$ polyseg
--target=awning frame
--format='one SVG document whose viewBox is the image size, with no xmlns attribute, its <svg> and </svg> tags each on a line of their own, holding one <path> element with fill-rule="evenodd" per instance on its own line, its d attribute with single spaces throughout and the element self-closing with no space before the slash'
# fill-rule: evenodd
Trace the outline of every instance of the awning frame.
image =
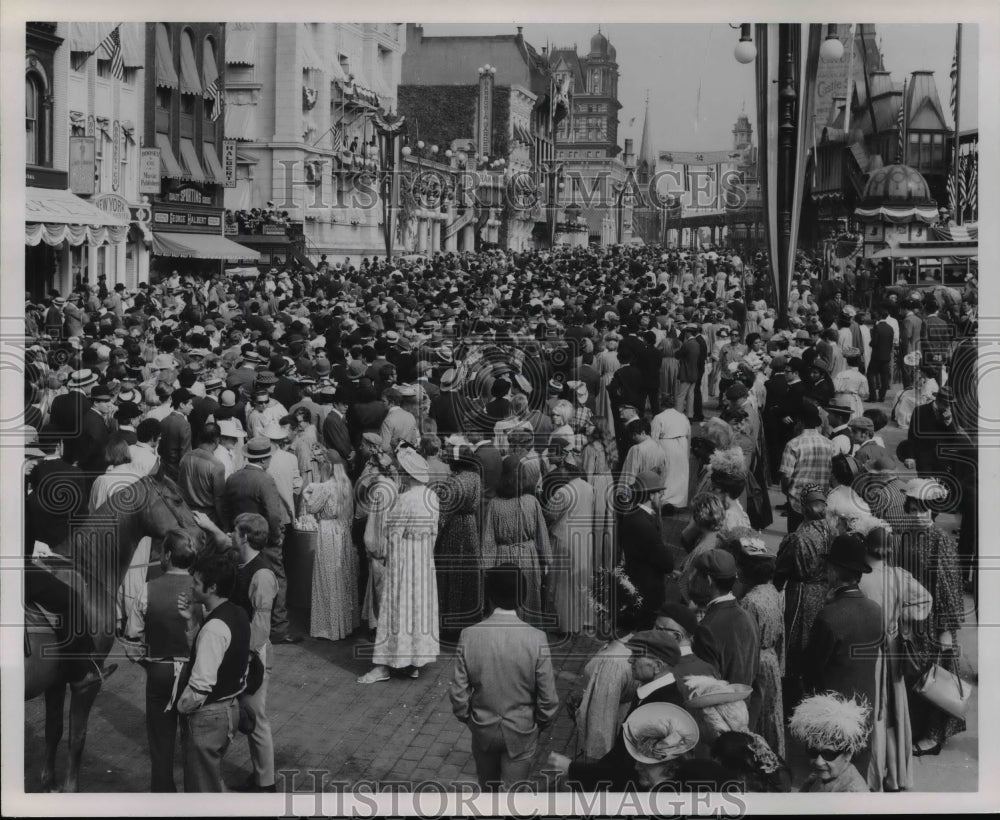
<svg viewBox="0 0 1000 820">
<path fill-rule="evenodd" d="M 206 161 L 205 164 L 206 177 L 220 184 L 224 184 L 226 180 L 225 172 L 216 153 L 214 144 L 206 142 L 203 145 L 203 155 Z"/>
</svg>

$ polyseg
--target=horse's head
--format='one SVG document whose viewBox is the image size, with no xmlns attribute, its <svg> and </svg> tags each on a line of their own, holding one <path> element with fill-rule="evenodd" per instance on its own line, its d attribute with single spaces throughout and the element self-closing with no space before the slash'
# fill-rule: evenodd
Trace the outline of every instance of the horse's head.
<svg viewBox="0 0 1000 820">
<path fill-rule="evenodd" d="M 139 535 L 149 536 L 157 543 L 171 530 L 183 530 L 194 539 L 198 549 L 202 546 L 204 539 L 203 532 L 198 526 L 177 485 L 169 477 L 148 475 L 120 490 L 108 501 L 113 502 L 118 512 L 134 518 Z"/>
</svg>

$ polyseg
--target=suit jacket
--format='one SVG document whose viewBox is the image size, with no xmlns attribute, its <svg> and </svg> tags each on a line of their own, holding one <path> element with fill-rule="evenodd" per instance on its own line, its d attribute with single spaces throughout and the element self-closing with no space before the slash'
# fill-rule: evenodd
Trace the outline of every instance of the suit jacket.
<svg viewBox="0 0 1000 820">
<path fill-rule="evenodd" d="M 388 414 L 389 408 L 384 402 L 375 401 L 355 404 L 350 406 L 347 414 L 348 424 L 356 449 L 360 444 L 363 432 L 380 432 L 382 424 Z"/>
<path fill-rule="evenodd" d="M 473 459 L 478 464 L 482 481 L 484 499 L 495 497 L 501 479 L 503 458 L 499 450 L 492 443 L 486 443 L 474 451 Z"/>
<path fill-rule="evenodd" d="M 209 417 L 219 420 L 217 414 L 220 409 L 220 406 L 217 400 L 211 396 L 205 396 L 194 400 L 193 407 L 188 419 L 192 431 L 201 429 L 207 421 Z"/>
<path fill-rule="evenodd" d="M 708 357 L 709 348 L 707 339 L 700 333 L 693 338 L 699 346 L 698 367 L 699 374 L 703 374 L 705 370 Z"/>
<path fill-rule="evenodd" d="M 44 460 L 37 464 L 27 478 L 28 485 L 33 491 L 28 497 L 26 521 L 27 548 L 30 552 L 35 540 L 46 543 L 54 550 L 67 539 L 71 519 L 87 514 L 89 492 L 84 474 L 79 468 L 61 458 Z"/>
<path fill-rule="evenodd" d="M 237 367 L 230 371 L 226 379 L 227 388 L 237 391 L 244 387 L 248 394 L 253 389 L 256 377 L 256 370 L 252 368 Z"/>
<path fill-rule="evenodd" d="M 70 302 L 65 305 L 63 312 L 65 323 L 65 333 L 67 338 L 83 335 L 83 328 L 86 321 L 85 315 L 80 307 Z"/>
<path fill-rule="evenodd" d="M 298 383 L 283 376 L 278 378 L 273 397 L 286 408 L 290 407 L 300 400 L 301 394 L 301 389 Z"/>
<path fill-rule="evenodd" d="M 693 338 L 689 338 L 680 347 L 677 353 L 678 365 L 678 380 L 687 383 L 696 383 L 698 379 L 700 352 L 700 347 L 697 341 Z"/>
<path fill-rule="evenodd" d="M 637 366 L 630 364 L 619 368 L 612 377 L 608 391 L 613 406 L 619 406 L 623 404 L 631 404 L 640 409 L 644 406 L 646 387 L 642 372 Z"/>
<path fill-rule="evenodd" d="M 452 391 L 440 392 L 438 397 L 432 399 L 431 414 L 437 423 L 439 434 L 443 437 L 461 432 L 463 428 L 462 418 L 460 410 L 464 403 L 460 395 Z"/>
<path fill-rule="evenodd" d="M 878 603 L 867 598 L 857 585 L 839 589 L 819 613 L 813 625 L 805 651 L 804 666 L 807 688 L 816 692 L 832 690 L 849 698 L 857 694 L 863 695 L 872 709 L 876 709 L 876 668 L 883 636 L 882 610 Z"/>
<path fill-rule="evenodd" d="M 80 424 L 80 432 L 74 448 L 77 463 L 84 472 L 94 474 L 102 474 L 107 466 L 104 457 L 104 449 L 109 437 L 109 431 L 103 417 L 97 410 L 92 408 L 83 414 Z"/>
<path fill-rule="evenodd" d="M 90 398 L 81 392 L 73 390 L 65 394 L 58 395 L 53 399 L 50 410 L 50 423 L 60 431 L 74 437 L 78 435 L 81 429 L 80 425 L 85 413 L 93 406 Z"/>
<path fill-rule="evenodd" d="M 178 412 L 172 411 L 161 423 L 161 435 L 159 449 L 159 453 L 165 474 L 176 482 L 178 478 L 181 458 L 191 449 L 191 427 L 187 418 Z"/>
<path fill-rule="evenodd" d="M 619 533 L 619 543 L 623 552 L 626 573 L 642 597 L 644 610 L 653 611 L 663 604 L 665 599 L 665 577 L 675 569 L 672 556 L 664 544 L 658 517 L 638 508 L 625 514 L 622 518 Z"/>
<path fill-rule="evenodd" d="M 449 692 L 454 713 L 459 720 L 468 724 L 473 733 L 499 724 L 508 753 L 513 756 L 524 753 L 536 742 L 537 732 L 549 725 L 558 711 L 558 698 L 547 638 L 543 632 L 521 621 L 515 613 L 494 611 L 487 619 L 462 631 L 456 656 L 454 672 Z"/>
<path fill-rule="evenodd" d="M 908 441 L 911 445 L 918 475 L 922 477 L 936 477 L 951 473 L 960 483 L 969 484 L 974 472 L 973 465 L 966 461 L 975 457 L 975 449 L 968 434 L 959 428 L 946 426 L 935 415 L 934 404 L 930 403 L 916 407 L 911 417 L 908 432 Z"/>
<path fill-rule="evenodd" d="M 327 415 L 322 427 L 323 439 L 326 446 L 336 451 L 346 461 L 354 448 L 352 444 L 346 417 L 342 416 L 335 410 L 331 410 Z"/>
<path fill-rule="evenodd" d="M 759 662 L 759 642 L 758 629 L 751 616 L 734 600 L 727 600 L 709 605 L 694 637 L 693 648 L 697 655 L 717 668 L 721 678 L 731 683 L 753 685 L 757 674 Z"/>
<path fill-rule="evenodd" d="M 245 511 L 260 514 L 268 521 L 269 531 L 269 546 L 280 549 L 284 527 L 287 522 L 285 506 L 281 498 L 274 478 L 260 467 L 248 464 L 231 475 L 225 482 L 223 509 L 225 530 L 231 530 L 236 516 Z"/>
<path fill-rule="evenodd" d="M 895 341 L 895 332 L 891 325 L 881 319 L 872 329 L 871 334 L 871 346 L 872 350 L 871 359 L 873 363 L 891 361 L 893 348 Z"/>
</svg>

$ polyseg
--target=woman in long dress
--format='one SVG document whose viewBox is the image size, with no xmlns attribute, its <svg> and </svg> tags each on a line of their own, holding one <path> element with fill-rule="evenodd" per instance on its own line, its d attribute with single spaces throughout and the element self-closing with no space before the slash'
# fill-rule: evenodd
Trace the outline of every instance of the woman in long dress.
<svg viewBox="0 0 1000 820">
<path fill-rule="evenodd" d="M 594 543 L 594 555 L 593 564 L 596 577 L 600 577 L 602 573 L 610 573 L 617 563 L 616 546 L 616 514 L 611 495 L 613 483 L 603 432 L 599 429 L 594 429 L 581 455 L 583 475 L 594 491 L 594 517 L 593 521 Z"/>
<path fill-rule="evenodd" d="M 549 524 L 552 553 L 552 571 L 549 577 L 548 593 L 551 610 L 556 614 L 558 632 L 575 634 L 596 628 L 592 600 L 594 544 L 594 490 L 583 477 L 575 452 L 564 455 L 564 463 L 553 472 L 562 473 L 557 478 L 552 474 L 543 478 L 542 502 L 544 515 Z"/>
<path fill-rule="evenodd" d="M 482 607 L 480 591 L 482 567 L 480 532 L 478 521 L 482 492 L 482 482 L 471 448 L 467 444 L 445 449 L 443 454 L 450 467 L 450 475 L 434 487 L 440 499 L 440 516 L 439 533 L 435 550 L 435 560 L 442 634 L 454 636 L 463 628 L 479 621 Z"/>
<path fill-rule="evenodd" d="M 755 695 L 759 700 L 755 724 L 751 729 L 762 736 L 779 756 L 785 757 L 784 716 L 782 678 L 784 674 L 785 638 L 784 607 L 783 595 L 777 591 L 771 582 L 775 565 L 775 557 L 767 551 L 761 539 L 751 536 L 738 539 L 736 544 L 728 547 L 737 555 L 739 578 L 745 592 L 740 599 L 740 606 L 750 614 L 758 628 L 759 646 L 759 658 L 758 673 L 754 683 Z"/>
<path fill-rule="evenodd" d="M 602 420 L 606 431 L 616 431 L 614 412 L 608 393 L 608 387 L 615 372 L 621 367 L 618 357 L 618 348 L 621 337 L 618 333 L 612 332 L 604 335 L 604 343 L 605 349 L 596 354 L 594 364 L 600 378 L 600 385 L 597 398 L 596 413 L 597 419 Z"/>
<path fill-rule="evenodd" d="M 869 389 L 867 379 L 859 370 L 862 360 L 861 350 L 851 347 L 844 350 L 845 368 L 833 380 L 835 394 L 834 398 L 840 406 L 845 406 L 851 408 L 851 419 L 862 416 L 864 412 L 864 401 L 869 398 Z"/>
<path fill-rule="evenodd" d="M 542 604 L 542 577 L 551 564 L 551 552 L 548 531 L 541 506 L 525 482 L 523 468 L 516 457 L 509 456 L 504 459 L 502 476 L 496 497 L 490 500 L 485 516 L 482 542 L 483 564 L 484 570 L 503 563 L 513 563 L 520 568 L 526 582 L 526 598 L 519 614 L 523 620 L 536 626 L 547 625 Z"/>
<path fill-rule="evenodd" d="M 433 554 L 438 531 L 439 515 L 439 497 L 426 485 L 429 478 L 426 462 L 414 448 L 404 445 L 397 449 L 399 493 L 388 512 L 382 533 L 381 556 L 373 555 L 385 565 L 373 658 L 374 668 L 359 679 L 359 683 L 371 683 L 388 680 L 390 668 L 404 671 L 414 678 L 418 677 L 420 668 L 436 659 L 440 650 L 437 588 Z"/>
<path fill-rule="evenodd" d="M 323 474 L 324 470 L 323 465 L 326 461 L 326 457 L 318 442 L 318 435 L 316 427 L 312 422 L 312 413 L 307 407 L 300 407 L 292 415 L 293 421 L 291 426 L 293 435 L 290 450 L 297 458 L 303 487 L 313 483 L 323 482 L 328 476 Z"/>
<path fill-rule="evenodd" d="M 912 754 L 912 735 L 906 685 L 904 678 L 902 636 L 909 633 L 913 624 L 924 620 L 931 614 L 932 600 L 929 592 L 904 569 L 886 564 L 885 560 L 890 557 L 892 540 L 882 522 L 870 518 L 871 527 L 865 535 L 868 563 L 873 572 L 862 576 L 859 586 L 868 598 L 877 602 L 882 608 L 884 631 L 884 645 L 879 668 L 879 686 L 878 707 L 873 715 L 872 756 L 867 776 L 871 791 L 913 789 Z"/>
<path fill-rule="evenodd" d="M 795 531 L 785 536 L 779 546 L 773 583 L 776 589 L 785 593 L 786 672 L 788 703 L 794 703 L 797 699 L 802 685 L 804 652 L 815 620 L 824 605 L 828 585 L 826 580 L 824 559 L 834 536 L 834 531 L 826 518 L 826 490 L 816 485 L 807 485 L 802 492 L 804 521 Z"/>
<path fill-rule="evenodd" d="M 312 637 L 335 641 L 348 637 L 360 624 L 358 593 L 359 564 L 357 551 L 352 541 L 351 532 L 354 511 L 352 486 L 347 476 L 342 458 L 332 451 L 329 455 L 331 476 L 326 480 L 309 484 L 303 491 L 302 498 L 303 511 L 315 518 L 317 526 L 316 549 L 313 568 L 310 620 L 310 633 Z"/>
<path fill-rule="evenodd" d="M 679 365 L 676 355 L 680 347 L 680 343 L 675 333 L 671 328 L 657 346 L 663 354 L 660 370 L 660 391 L 672 397 L 676 396 L 677 380 Z"/>
</svg>

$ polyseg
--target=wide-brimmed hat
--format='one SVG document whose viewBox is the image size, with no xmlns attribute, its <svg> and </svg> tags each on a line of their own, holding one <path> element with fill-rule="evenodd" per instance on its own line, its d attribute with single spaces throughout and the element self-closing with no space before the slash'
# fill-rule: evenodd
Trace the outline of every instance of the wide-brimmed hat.
<svg viewBox="0 0 1000 820">
<path fill-rule="evenodd" d="M 243 448 L 243 452 L 247 459 L 251 461 L 262 460 L 272 455 L 272 445 L 269 438 L 262 436 L 258 436 L 249 440 Z"/>
<path fill-rule="evenodd" d="M 645 471 L 638 474 L 631 486 L 632 492 L 636 494 L 648 494 L 663 491 L 665 488 L 662 478 L 654 471 Z"/>
<path fill-rule="evenodd" d="M 287 440 L 289 437 L 289 431 L 276 421 L 273 421 L 265 427 L 264 435 L 271 441 L 279 442 Z"/>
<path fill-rule="evenodd" d="M 682 683 L 680 688 L 685 697 L 685 706 L 690 709 L 702 709 L 714 706 L 746 700 L 752 692 L 752 686 L 744 684 L 732 683 L 722 680 L 707 682 L 698 677 L 698 687 L 686 688 Z"/>
<path fill-rule="evenodd" d="M 246 438 L 246 433 L 240 424 L 236 419 L 230 418 L 220 420 L 218 424 L 220 436 L 228 437 L 238 439 Z"/>
<path fill-rule="evenodd" d="M 857 534 L 849 533 L 835 537 L 825 558 L 827 562 L 853 571 L 867 574 L 872 571 L 866 559 L 867 553 L 864 542 Z"/>
<path fill-rule="evenodd" d="M 426 459 L 418 453 L 416 449 L 408 446 L 404 446 L 399 448 L 396 454 L 397 460 L 402 469 L 420 483 L 426 484 L 430 479 L 429 468 Z"/>
<path fill-rule="evenodd" d="M 699 728 L 693 716 L 684 709 L 673 704 L 656 702 L 643 705 L 633 711 L 626 719 L 623 725 L 623 738 L 627 749 L 632 758 L 639 762 L 650 764 L 657 764 L 679 757 L 695 748 L 700 738 Z"/>
<path fill-rule="evenodd" d="M 277 376 L 271 371 L 266 370 L 258 373 L 256 377 L 256 384 L 259 386 L 264 386 L 275 385 L 279 382 Z"/>
<path fill-rule="evenodd" d="M 70 376 L 67 382 L 67 387 L 71 389 L 75 388 L 80 389 L 88 387 L 97 383 L 98 377 L 94 372 L 88 369 L 81 369 L 83 370 L 74 371 Z"/>
</svg>

